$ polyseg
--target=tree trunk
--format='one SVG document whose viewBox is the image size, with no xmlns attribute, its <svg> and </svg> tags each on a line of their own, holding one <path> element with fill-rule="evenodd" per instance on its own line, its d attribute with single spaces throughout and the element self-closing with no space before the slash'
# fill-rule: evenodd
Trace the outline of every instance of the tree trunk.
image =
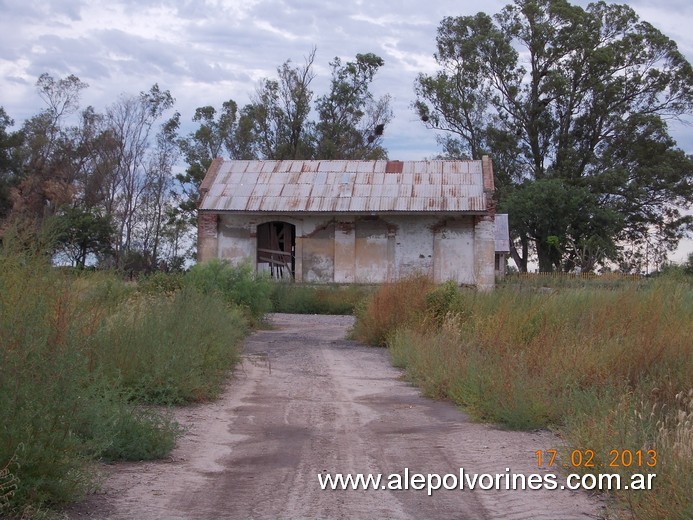
<svg viewBox="0 0 693 520">
<path fill-rule="evenodd" d="M 539 272 L 554 272 L 554 267 L 553 258 L 551 252 L 551 247 L 545 239 L 536 239 L 536 246 L 538 258 L 539 268 Z"/>
</svg>

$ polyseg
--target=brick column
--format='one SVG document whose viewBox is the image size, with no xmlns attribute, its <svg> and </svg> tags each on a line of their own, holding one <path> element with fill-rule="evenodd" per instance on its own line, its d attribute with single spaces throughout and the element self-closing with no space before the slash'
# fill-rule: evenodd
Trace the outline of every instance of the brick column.
<svg viewBox="0 0 693 520">
<path fill-rule="evenodd" d="M 478 290 L 485 291 L 492 290 L 495 285 L 495 248 L 494 225 L 494 217 L 491 215 L 477 217 L 474 229 L 474 266 L 475 282 Z"/>
<path fill-rule="evenodd" d="M 219 215 L 215 213 L 198 212 L 198 226 L 197 249 L 197 262 L 202 263 L 218 256 L 218 225 Z"/>
</svg>

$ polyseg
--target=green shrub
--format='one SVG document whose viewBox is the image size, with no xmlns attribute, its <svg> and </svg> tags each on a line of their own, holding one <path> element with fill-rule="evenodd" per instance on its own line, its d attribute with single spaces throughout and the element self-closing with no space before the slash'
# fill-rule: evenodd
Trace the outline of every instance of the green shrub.
<svg viewBox="0 0 693 520">
<path fill-rule="evenodd" d="M 130 300 L 111 316 L 107 325 L 96 334 L 93 352 L 99 366 L 111 379 L 129 390 L 136 399 L 147 403 L 172 404 L 211 399 L 218 394 L 227 372 L 238 360 L 240 343 L 247 330 L 246 322 L 237 307 L 230 307 L 214 294 L 204 294 L 191 287 L 187 287 L 165 299 L 144 295 Z"/>
<path fill-rule="evenodd" d="M 657 450 L 657 488 L 650 491 L 623 491 L 616 494 L 636 519 L 690 519 L 693 487 L 693 395 L 691 341 L 693 334 L 693 290 L 678 278 L 663 277 L 641 283 L 625 283 L 619 287 L 564 288 L 548 292 L 528 291 L 506 286 L 491 293 L 460 291 L 448 284 L 425 289 L 423 312 L 408 280 L 397 287 L 381 287 L 367 312 L 357 314 L 356 330 L 379 332 L 361 336 L 378 344 L 383 333 L 394 364 L 405 369 L 408 378 L 421 387 L 427 396 L 451 399 L 477 417 L 520 429 L 550 427 L 559 431 L 571 447 L 594 450 L 600 463 L 608 462 L 609 450 Z M 622 467 L 617 470 L 627 478 L 648 468 Z"/>
<path fill-rule="evenodd" d="M 89 288 L 85 277 L 76 278 L 59 273 L 40 259 L 10 256 L 0 253 L 0 408 L 0 515 L 33 515 L 47 506 L 73 500 L 92 487 L 95 477 L 93 459 L 108 456 L 118 447 L 120 457 L 152 458 L 170 449 L 178 429 L 168 419 L 154 412 L 144 413 L 129 403 L 127 397 L 95 368 L 93 335 L 105 322 L 109 311 L 123 301 L 123 290 L 109 277 L 95 277 L 96 288 Z M 128 428 L 138 436 L 145 435 L 149 440 L 148 445 L 127 444 Z"/>
<path fill-rule="evenodd" d="M 185 284 L 193 287 L 204 294 L 218 294 L 227 302 L 242 307 L 253 320 L 260 321 L 265 314 L 271 310 L 270 294 L 271 290 L 271 280 L 266 276 L 256 275 L 252 266 L 248 262 L 234 267 L 226 260 L 213 259 L 207 262 L 193 266 L 185 276 Z"/>
<path fill-rule="evenodd" d="M 312 285 L 289 282 L 277 282 L 272 284 L 271 298 L 273 311 L 285 313 L 350 315 L 354 313 L 355 308 L 374 291 L 373 286 L 357 285 L 340 285 L 328 284 Z"/>
<path fill-rule="evenodd" d="M 182 289 L 183 286 L 184 274 L 179 272 L 166 273 L 164 272 L 156 272 L 139 279 L 137 286 L 139 291 L 145 293 L 152 294 L 173 293 Z"/>
<path fill-rule="evenodd" d="M 213 293 L 205 294 L 187 285 L 178 290 L 176 278 L 154 276 L 140 291 L 109 273 L 72 273 L 50 267 L 44 258 L 12 255 L 0 250 L 0 452 L 0 517 L 33 517 L 50 515 L 49 507 L 74 500 L 96 485 L 95 460 L 141 460 L 162 457 L 171 450 L 181 429 L 168 415 L 141 403 L 175 403 L 208 399 L 218 394 L 228 370 L 238 358 L 238 345 L 248 326 L 241 310 Z"/>
</svg>

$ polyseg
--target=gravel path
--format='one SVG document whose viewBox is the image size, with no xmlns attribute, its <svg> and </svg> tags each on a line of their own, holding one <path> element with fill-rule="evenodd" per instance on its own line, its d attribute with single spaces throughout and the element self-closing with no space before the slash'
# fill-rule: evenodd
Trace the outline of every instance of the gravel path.
<svg viewBox="0 0 693 520">
<path fill-rule="evenodd" d="M 274 329 L 256 332 L 246 340 L 243 363 L 218 402 L 177 409 L 177 418 L 190 429 L 167 461 L 119 464 L 107 467 L 103 490 L 68 512 L 68 518 L 141 519 L 373 519 L 576 519 L 601 518 L 602 505 L 585 493 L 563 490 L 474 491 L 441 489 L 428 496 L 426 490 L 321 490 L 317 474 L 352 473 L 383 473 L 384 484 L 389 474 L 419 473 L 458 474 L 461 467 L 465 473 L 505 474 L 508 467 L 512 473 L 545 474 L 549 470 L 536 467 L 535 451 L 556 447 L 557 439 L 548 432 L 511 432 L 473 422 L 451 404 L 422 398 L 417 389 L 402 380 L 401 372 L 390 365 L 386 350 L 366 347 L 344 339 L 352 317 L 273 314 Z"/>
</svg>

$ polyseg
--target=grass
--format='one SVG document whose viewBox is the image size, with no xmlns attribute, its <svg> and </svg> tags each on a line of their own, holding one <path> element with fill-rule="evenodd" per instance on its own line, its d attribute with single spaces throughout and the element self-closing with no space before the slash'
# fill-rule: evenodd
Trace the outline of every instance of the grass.
<svg viewBox="0 0 693 520">
<path fill-rule="evenodd" d="M 157 278 L 136 284 L 125 283 L 110 273 L 66 273 L 50 267 L 43 257 L 29 257 L 0 250 L 0 447 L 0 517 L 37 518 L 50 514 L 51 507 L 76 500 L 99 483 L 96 461 L 157 459 L 169 453 L 181 431 L 164 407 L 148 405 L 170 405 L 210 399 L 218 395 L 225 377 L 239 357 L 239 343 L 248 329 L 249 320 L 261 319 L 262 308 L 269 308 L 267 284 L 229 266 L 214 266 L 214 275 L 226 276 L 221 290 L 203 285 L 215 279 L 201 266 L 194 277 Z"/>
<path fill-rule="evenodd" d="M 690 281 L 662 279 L 605 287 L 555 287 L 550 291 L 537 291 L 532 287 L 504 286 L 489 294 L 457 289 L 454 285 L 427 286 L 419 279 L 403 281 L 398 287 L 385 286 L 356 317 L 355 336 L 374 345 L 387 344 L 394 364 L 405 369 L 408 377 L 429 396 L 450 399 L 479 419 L 498 422 L 515 429 L 551 428 L 559 432 L 572 448 L 593 449 L 598 463 L 608 464 L 610 450 L 657 450 L 657 467 L 611 467 L 625 476 L 638 472 L 657 471 L 654 491 L 618 493 L 618 504 L 638 519 L 681 519 L 693 517 L 693 455 L 691 451 L 693 431 L 693 352 L 690 339 L 693 335 L 693 293 Z"/>
<path fill-rule="evenodd" d="M 326 284 L 312 285 L 287 282 L 277 282 L 272 284 L 272 288 L 270 296 L 273 312 L 305 314 L 320 314 L 351 315 L 360 304 L 376 290 L 373 285 L 348 285 Z"/>
</svg>

